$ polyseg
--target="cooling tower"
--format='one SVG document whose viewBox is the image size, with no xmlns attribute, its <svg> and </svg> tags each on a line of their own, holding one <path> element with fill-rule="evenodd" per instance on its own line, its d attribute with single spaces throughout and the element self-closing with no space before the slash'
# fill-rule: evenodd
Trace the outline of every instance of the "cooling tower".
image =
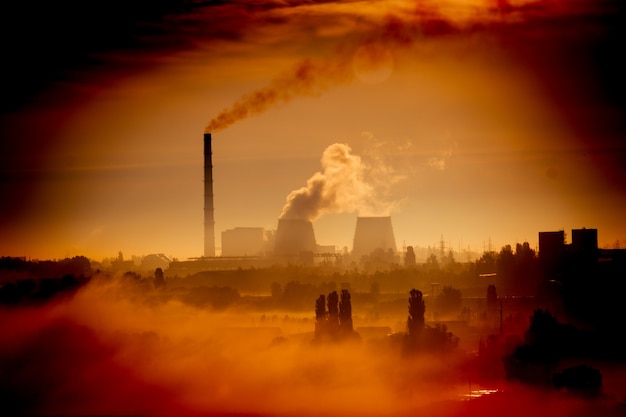
<svg viewBox="0 0 626 417">
<path fill-rule="evenodd" d="M 276 255 L 298 255 L 304 252 L 313 252 L 316 247 L 316 242 L 312 224 L 309 220 L 293 219 L 279 219 L 275 239 L 274 251 Z"/>
<path fill-rule="evenodd" d="M 368 255 L 376 249 L 381 249 L 385 251 L 392 250 L 395 254 L 397 250 L 390 216 L 384 217 L 357 217 L 356 228 L 354 238 L 352 254 L 358 258 L 364 255 Z"/>
<path fill-rule="evenodd" d="M 214 219 L 213 188 L 212 163 L 212 139 L 210 133 L 204 133 L 204 257 L 215 257 L 215 242 Z"/>
</svg>

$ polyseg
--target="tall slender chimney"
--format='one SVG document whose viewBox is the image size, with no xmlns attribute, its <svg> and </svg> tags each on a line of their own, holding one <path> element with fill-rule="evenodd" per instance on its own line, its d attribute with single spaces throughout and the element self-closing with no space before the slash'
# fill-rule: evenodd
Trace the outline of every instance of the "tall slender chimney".
<svg viewBox="0 0 626 417">
<path fill-rule="evenodd" d="M 213 197 L 213 187 L 212 164 L 212 143 L 211 133 L 204 133 L 204 224 L 205 228 L 204 233 L 204 257 L 215 257 L 215 252 L 214 210 Z"/>
</svg>

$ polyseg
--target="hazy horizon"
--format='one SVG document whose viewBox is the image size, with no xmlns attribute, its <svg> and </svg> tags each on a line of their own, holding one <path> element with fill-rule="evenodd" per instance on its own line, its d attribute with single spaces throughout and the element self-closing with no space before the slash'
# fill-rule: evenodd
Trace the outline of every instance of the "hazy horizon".
<svg viewBox="0 0 626 417">
<path fill-rule="evenodd" d="M 317 243 L 351 249 L 357 215 L 391 215 L 397 246 L 437 246 L 442 237 L 452 248 L 479 252 L 525 241 L 537 247 L 537 232 L 597 228 L 600 247 L 614 247 L 617 241 L 625 242 L 626 173 L 624 76 L 619 58 L 620 6 L 613 1 L 550 2 L 546 1 L 462 2 L 398 1 L 222 3 L 116 13 L 114 5 L 99 15 L 85 10 L 91 25 L 72 17 L 70 4 L 36 5 L 51 18 L 33 17 L 17 3 L 9 9 L 14 14 L 9 59 L 11 75 L 5 82 L 8 91 L 0 120 L 3 137 L 0 160 L 1 223 L 0 254 L 53 260 L 82 254 L 93 259 L 158 253 L 183 259 L 203 254 L 203 132 L 212 132 L 216 246 L 222 231 L 242 226 L 275 229 L 289 196 L 316 178 L 337 178 L 336 166 L 323 165 L 324 152 L 335 145 L 348 147 L 358 168 L 332 187 L 335 199 L 313 220 Z M 44 32 L 56 23 L 66 29 Z"/>
<path fill-rule="evenodd" d="M 626 2 L 618 0 L 218 0 L 106 1 L 36 0 L 4 2 L 1 40 L 3 61 L 0 162 L 0 413 L 22 416 L 269 417 L 472 417 L 618 417 L 626 413 L 626 343 L 623 336 L 626 250 L 597 250 L 626 246 L 626 62 L 624 58 Z M 230 234 L 233 257 L 187 260 L 214 253 L 209 242 L 205 253 L 205 207 L 214 209 L 215 248 L 222 249 L 221 233 L 245 226 L 250 233 Z M 212 204 L 205 199 L 204 138 L 212 137 Z M 359 217 L 381 216 L 359 222 L 358 250 L 346 256 L 312 253 L 315 243 L 351 253 Z M 276 230 L 274 252 L 264 244 L 261 229 Z M 248 251 L 265 256 L 241 258 Z"/>
<path fill-rule="evenodd" d="M 14 305 L 7 296 L 11 293 L 3 290 L 0 314 L 0 367 L 7 376 L 2 383 L 5 406 L 21 415 L 55 416 L 126 415 L 159 416 L 210 416 L 219 415 L 292 416 L 325 414 L 331 416 L 405 416 L 421 414 L 445 417 L 460 416 L 525 416 L 531 414 L 546 417 L 618 416 L 624 405 L 624 372 L 623 351 L 612 361 L 601 336 L 587 340 L 600 356 L 568 357 L 566 347 L 555 348 L 563 357 L 551 372 L 583 362 L 602 371 L 601 395 L 588 397 L 537 383 L 505 378 L 504 362 L 497 353 L 506 354 L 524 341 L 532 309 L 544 302 L 518 297 L 501 297 L 499 306 L 505 310 L 504 325 L 497 309 L 490 309 L 485 297 L 469 297 L 446 314 L 432 293 L 426 300 L 425 325 L 432 329 L 442 323 L 450 326 L 449 338 L 460 338 L 458 345 L 408 353 L 401 342 L 407 333 L 407 303 L 410 287 L 373 297 L 367 290 L 352 289 L 351 317 L 357 338 L 344 340 L 318 340 L 315 304 L 316 289 L 323 294 L 336 288 L 309 274 L 308 279 L 318 282 L 304 299 L 298 291 L 281 295 L 272 290 L 272 296 L 237 295 L 230 299 L 218 290 L 210 275 L 168 279 L 162 288 L 150 277 L 140 278 L 122 273 L 96 272 L 79 287 L 68 287 L 48 298 L 40 298 L 35 291 Z M 480 344 L 497 336 L 497 351 L 481 350 Z M 276 278 L 275 272 L 256 270 L 268 282 Z M 567 314 L 555 313 L 560 323 L 569 323 Z M 456 313 L 471 312 L 468 317 L 460 320 Z M 360 278 L 353 287 L 367 285 Z"/>
</svg>

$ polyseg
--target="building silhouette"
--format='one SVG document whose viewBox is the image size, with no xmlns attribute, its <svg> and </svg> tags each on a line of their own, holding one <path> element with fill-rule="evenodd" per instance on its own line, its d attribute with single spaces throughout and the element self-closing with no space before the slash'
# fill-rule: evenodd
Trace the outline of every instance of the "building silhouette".
<svg viewBox="0 0 626 417">
<path fill-rule="evenodd" d="M 397 251 L 397 248 L 390 215 L 383 217 L 357 217 L 357 221 L 354 238 L 352 254 L 357 260 L 362 256 L 370 254 L 376 250 L 381 250 L 385 252 L 391 250 L 394 255 Z"/>
<path fill-rule="evenodd" d="M 234 256 L 260 256 L 264 254 L 267 242 L 264 228 L 260 227 L 234 227 L 236 228 L 223 231 L 221 235 L 221 256 L 231 257 Z"/>
</svg>

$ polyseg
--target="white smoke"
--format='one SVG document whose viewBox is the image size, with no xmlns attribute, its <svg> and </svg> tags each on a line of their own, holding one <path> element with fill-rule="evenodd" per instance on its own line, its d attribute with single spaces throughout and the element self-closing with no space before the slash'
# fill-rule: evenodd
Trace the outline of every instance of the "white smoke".
<svg viewBox="0 0 626 417">
<path fill-rule="evenodd" d="M 372 206 L 375 201 L 374 187 L 366 181 L 367 167 L 360 157 L 352 153 L 352 149 L 346 144 L 335 143 L 326 148 L 321 159 L 322 169 L 311 176 L 307 182 L 306 186 L 293 191 L 287 196 L 287 201 L 279 218 L 284 219 L 302 219 L 313 221 L 323 214 L 329 212 L 351 212 L 363 210 Z"/>
</svg>

